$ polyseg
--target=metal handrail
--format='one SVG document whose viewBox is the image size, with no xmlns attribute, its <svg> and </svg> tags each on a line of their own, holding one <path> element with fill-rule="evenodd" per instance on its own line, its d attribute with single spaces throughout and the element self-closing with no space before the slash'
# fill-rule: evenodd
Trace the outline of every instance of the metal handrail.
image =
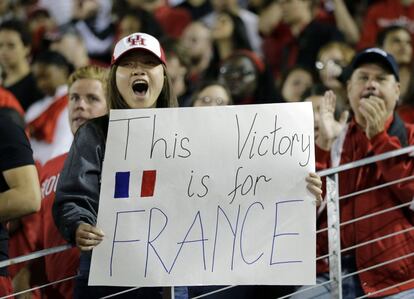
<svg viewBox="0 0 414 299">
<path fill-rule="evenodd" d="M 369 157 L 356 161 L 345 164 L 335 167 L 327 169 L 320 171 L 317 172 L 321 177 L 345 171 L 354 168 L 362 166 L 376 162 L 405 154 L 410 154 L 414 152 L 414 145 L 412 146 L 411 146 L 400 149 Z"/>
</svg>

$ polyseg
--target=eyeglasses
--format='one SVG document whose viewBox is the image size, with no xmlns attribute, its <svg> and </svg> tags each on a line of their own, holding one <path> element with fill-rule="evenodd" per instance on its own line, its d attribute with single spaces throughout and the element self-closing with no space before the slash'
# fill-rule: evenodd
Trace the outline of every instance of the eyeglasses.
<svg viewBox="0 0 414 299">
<path fill-rule="evenodd" d="M 318 70 L 322 70 L 330 66 L 336 65 L 342 68 L 346 67 L 346 65 L 343 61 L 339 60 L 331 59 L 326 62 L 318 61 L 316 61 L 315 66 Z"/>
<path fill-rule="evenodd" d="M 213 97 L 205 96 L 197 99 L 197 101 L 201 101 L 203 104 L 208 105 L 216 105 L 218 106 L 225 105 L 227 104 L 225 100 L 223 98 L 219 97 Z"/>
</svg>

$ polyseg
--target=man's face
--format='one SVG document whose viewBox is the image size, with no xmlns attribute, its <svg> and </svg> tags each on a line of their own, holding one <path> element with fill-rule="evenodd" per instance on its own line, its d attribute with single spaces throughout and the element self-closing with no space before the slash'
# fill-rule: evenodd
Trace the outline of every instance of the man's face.
<svg viewBox="0 0 414 299">
<path fill-rule="evenodd" d="M 400 94 L 400 85 L 396 78 L 380 65 L 373 63 L 366 63 L 358 67 L 353 73 L 347 85 L 348 97 L 357 122 L 360 126 L 365 127 L 366 121 L 360 111 L 360 106 L 362 102 L 367 100 L 372 97 L 376 97 L 384 101 L 386 109 L 388 113 L 388 117 L 392 115 Z"/>
<path fill-rule="evenodd" d="M 23 63 L 27 63 L 26 58 L 29 52 L 29 48 L 24 45 L 22 41 L 18 32 L 10 30 L 2 30 L 0 33 L 0 64 L 4 66 L 15 67 L 23 62 Z"/>
<path fill-rule="evenodd" d="M 402 29 L 401 30 L 391 31 L 387 36 L 384 41 L 383 49 L 393 55 L 396 60 L 398 64 L 410 64 L 412 57 L 412 48 L 411 37 L 409 33 Z"/>
<path fill-rule="evenodd" d="M 41 91 L 45 94 L 53 97 L 58 87 L 66 83 L 68 75 L 66 69 L 60 66 L 55 65 L 51 64 L 37 63 L 35 62 L 32 68 L 33 74 L 36 80 L 38 86 Z"/>
<path fill-rule="evenodd" d="M 72 133 L 75 134 L 79 127 L 89 119 L 101 116 L 107 113 L 107 109 L 105 95 L 102 84 L 99 80 L 93 79 L 77 79 L 71 86 L 69 90 L 69 98 L 68 107 L 69 121 Z"/>
</svg>

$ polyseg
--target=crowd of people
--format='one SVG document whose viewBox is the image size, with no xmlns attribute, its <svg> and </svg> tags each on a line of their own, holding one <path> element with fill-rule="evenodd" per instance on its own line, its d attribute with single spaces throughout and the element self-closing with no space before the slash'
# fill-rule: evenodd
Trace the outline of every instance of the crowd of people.
<svg viewBox="0 0 414 299">
<path fill-rule="evenodd" d="M 0 221 L 0 261 L 68 243 L 75 246 L 70 250 L 0 269 L 0 297 L 73 276 L 77 278 L 22 294 L 15 298 L 100 298 L 126 289 L 115 287 L 90 287 L 87 283 L 92 249 L 101 242 L 104 234 L 96 225 L 101 173 L 107 135 L 109 109 L 128 109 L 260 104 L 311 101 L 314 109 L 316 170 L 333 167 L 414 144 L 414 75 L 413 70 L 414 0 L 175 0 L 6 0 L 0 2 L 0 118 Z M 340 201 L 341 222 L 348 223 L 341 228 L 341 247 L 347 249 L 342 255 L 342 269 L 344 274 L 360 271 L 342 281 L 344 299 L 365 296 L 393 299 L 414 297 L 414 259 L 409 257 L 414 251 L 414 213 L 409 206 L 414 194 L 414 182 L 406 181 L 366 193 L 355 195 Z M 340 173 L 339 194 L 345 195 L 414 175 L 414 162 L 411 156 L 404 155 Z M 209 296 L 209 298 L 276 298 L 296 291 L 294 286 L 240 286 Z M 160 298 L 164 294 L 162 288 L 142 288 L 123 294 L 121 298 Z M 217 286 L 191 287 L 176 287 L 176 298 L 187 298 L 216 290 Z M 331 298 L 331 286 L 326 285 L 296 294 L 292 298 Z M 318 175 L 310 174 L 306 179 L 309 190 L 320 205 L 324 187 Z M 326 258 L 317 263 L 317 283 L 323 283 L 330 279 Z M 317 239 L 317 251 L 320 256 L 327 254 L 327 233 L 320 233 Z M 328 225 L 323 202 L 318 210 L 317 225 L 321 230 Z M 389 208 L 385 215 L 367 216 Z"/>
</svg>

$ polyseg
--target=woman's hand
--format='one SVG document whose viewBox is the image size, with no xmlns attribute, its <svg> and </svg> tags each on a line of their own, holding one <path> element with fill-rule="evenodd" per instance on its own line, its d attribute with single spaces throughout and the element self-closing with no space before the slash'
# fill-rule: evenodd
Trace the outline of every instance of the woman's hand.
<svg viewBox="0 0 414 299">
<path fill-rule="evenodd" d="M 315 173 L 309 173 L 309 174 L 306 178 L 307 185 L 307 189 L 315 196 L 315 201 L 317 206 L 321 206 L 320 205 L 322 202 L 322 181 L 320 177 Z"/>
<path fill-rule="evenodd" d="M 103 231 L 100 229 L 89 224 L 85 223 L 82 223 L 77 227 L 76 232 L 76 245 L 80 250 L 85 251 L 89 251 L 91 250 L 99 244 L 100 244 L 103 239 L 104 235 Z"/>
</svg>

